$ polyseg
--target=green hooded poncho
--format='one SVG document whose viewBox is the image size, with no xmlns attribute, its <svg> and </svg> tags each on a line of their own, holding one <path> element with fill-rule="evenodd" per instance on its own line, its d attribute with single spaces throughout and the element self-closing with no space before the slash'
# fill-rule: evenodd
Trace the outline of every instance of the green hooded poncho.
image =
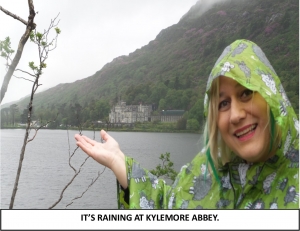
<svg viewBox="0 0 300 231">
<path fill-rule="evenodd" d="M 128 179 L 128 189 L 124 190 L 118 183 L 118 208 L 133 209 L 294 209 L 299 208 L 299 143 L 298 120 L 276 73 L 263 52 L 255 43 L 245 40 L 237 40 L 226 48 L 215 64 L 208 79 L 204 107 L 206 115 L 208 104 L 208 96 L 212 81 L 221 75 L 232 78 L 248 89 L 259 92 L 269 105 L 274 118 L 274 123 L 278 124 L 281 129 L 282 138 L 275 155 L 265 162 L 247 163 L 238 157 L 216 170 L 214 175 L 207 172 L 208 162 L 206 153 L 199 153 L 190 164 L 184 165 L 172 186 L 166 185 L 165 181 L 156 177 L 147 170 L 142 168 L 134 159 L 126 156 L 126 167 Z"/>
</svg>

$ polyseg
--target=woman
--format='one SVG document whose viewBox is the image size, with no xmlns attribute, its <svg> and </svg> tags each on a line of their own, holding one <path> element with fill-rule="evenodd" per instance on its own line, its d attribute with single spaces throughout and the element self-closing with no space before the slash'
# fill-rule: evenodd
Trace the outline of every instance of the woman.
<svg viewBox="0 0 300 231">
<path fill-rule="evenodd" d="M 225 49 L 213 68 L 208 80 L 204 105 L 205 113 L 207 120 L 204 133 L 206 146 L 193 160 L 190 164 L 183 166 L 173 185 L 169 187 L 163 180 L 159 180 L 147 170 L 143 169 L 135 160 L 123 154 L 115 140 L 102 130 L 101 136 L 105 141 L 104 145 L 83 136 L 75 135 L 79 147 L 98 162 L 112 169 L 120 183 L 118 191 L 119 208 L 144 209 L 276 209 L 286 209 L 299 208 L 299 173 L 298 120 L 277 75 L 261 49 L 253 42 L 245 40 L 237 40 Z"/>
</svg>

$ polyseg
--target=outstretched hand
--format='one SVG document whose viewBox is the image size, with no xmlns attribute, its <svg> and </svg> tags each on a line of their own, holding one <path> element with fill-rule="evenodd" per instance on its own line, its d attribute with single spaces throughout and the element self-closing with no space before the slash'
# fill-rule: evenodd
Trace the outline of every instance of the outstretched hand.
<svg viewBox="0 0 300 231">
<path fill-rule="evenodd" d="M 127 181 L 125 161 L 125 156 L 120 149 L 118 144 L 115 139 L 114 139 L 103 130 L 101 130 L 100 134 L 101 138 L 106 142 L 100 143 L 85 136 L 82 136 L 78 134 L 75 135 L 76 143 L 81 149 L 95 160 L 101 164 L 109 168 L 113 171 L 119 182 L 123 188 L 127 188 L 128 184 Z"/>
<path fill-rule="evenodd" d="M 113 170 L 115 164 L 120 161 L 124 162 L 124 155 L 121 151 L 118 144 L 115 139 L 114 139 L 103 130 L 101 130 L 100 134 L 101 138 L 106 142 L 102 143 L 98 142 L 89 138 L 85 136 L 82 136 L 78 134 L 75 135 L 75 139 L 77 140 L 76 144 L 86 153 L 99 163 Z"/>
</svg>

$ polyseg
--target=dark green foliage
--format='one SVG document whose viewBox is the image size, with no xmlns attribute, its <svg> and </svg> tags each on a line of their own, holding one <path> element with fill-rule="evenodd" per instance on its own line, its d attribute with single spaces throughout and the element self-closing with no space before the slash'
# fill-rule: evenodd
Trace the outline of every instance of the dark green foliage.
<svg viewBox="0 0 300 231">
<path fill-rule="evenodd" d="M 197 131 L 200 129 L 200 125 L 198 121 L 199 120 L 193 119 L 189 119 L 188 118 L 187 123 L 186 125 L 187 129 Z"/>
<path fill-rule="evenodd" d="M 172 161 L 170 161 L 170 153 L 167 152 L 167 153 L 161 155 L 159 158 L 162 162 L 162 166 L 161 164 L 157 165 L 155 169 L 149 171 L 152 173 L 152 174 L 158 177 L 164 177 L 173 181 L 174 181 L 178 173 L 175 171 L 173 165 L 174 165 Z"/>
<path fill-rule="evenodd" d="M 187 119 L 186 118 L 182 118 L 177 121 L 177 126 L 175 127 L 179 130 L 185 130 L 186 129 Z"/>
<path fill-rule="evenodd" d="M 196 119 L 200 125 L 201 124 L 202 124 L 204 118 L 203 109 L 204 105 L 203 107 L 203 98 L 199 98 L 195 104 L 194 105 L 189 112 L 188 119 Z"/>
</svg>

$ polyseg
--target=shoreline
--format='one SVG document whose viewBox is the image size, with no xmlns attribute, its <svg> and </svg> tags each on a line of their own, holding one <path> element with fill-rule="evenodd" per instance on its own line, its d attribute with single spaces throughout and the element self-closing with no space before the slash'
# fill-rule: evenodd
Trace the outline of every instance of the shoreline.
<svg viewBox="0 0 300 231">
<path fill-rule="evenodd" d="M 89 131 L 101 131 L 102 129 L 106 131 L 125 132 L 144 132 L 163 133 L 186 133 L 197 134 L 201 134 L 200 129 L 199 131 L 189 130 L 181 130 L 157 129 L 116 129 L 98 128 L 93 129 L 91 128 L 83 128 L 80 130 Z M 41 128 L 38 130 L 72 130 L 77 131 L 80 129 L 76 128 L 68 128 L 70 129 L 62 128 Z M 1 127 L 1 130 L 9 129 L 13 129 L 26 130 L 26 127 Z"/>
</svg>

